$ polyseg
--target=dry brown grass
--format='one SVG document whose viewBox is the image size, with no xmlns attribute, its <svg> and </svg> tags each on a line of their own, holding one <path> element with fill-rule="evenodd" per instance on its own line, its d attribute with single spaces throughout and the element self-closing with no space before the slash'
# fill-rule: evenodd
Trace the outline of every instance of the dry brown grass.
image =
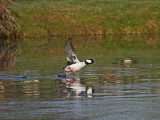
<svg viewBox="0 0 160 120">
<path fill-rule="evenodd" d="M 18 24 L 17 24 L 15 19 L 12 15 L 11 11 L 6 7 L 8 4 L 12 4 L 13 6 L 13 2 L 10 0 L 0 0 L 0 36 L 4 35 L 8 35 L 7 36 L 17 29 L 18 28 Z"/>
</svg>

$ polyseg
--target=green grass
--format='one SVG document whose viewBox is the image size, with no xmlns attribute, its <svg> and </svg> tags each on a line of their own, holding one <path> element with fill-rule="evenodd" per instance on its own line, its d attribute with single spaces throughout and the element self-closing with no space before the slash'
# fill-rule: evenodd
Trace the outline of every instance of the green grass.
<svg viewBox="0 0 160 120">
<path fill-rule="evenodd" d="M 13 0 L 17 4 L 14 6 L 10 6 L 11 9 L 21 25 L 20 32 L 25 36 L 39 36 L 62 35 L 76 35 L 97 34 L 129 34 L 133 33 L 137 34 L 144 33 L 160 33 L 160 0 L 120 0 Z"/>
</svg>

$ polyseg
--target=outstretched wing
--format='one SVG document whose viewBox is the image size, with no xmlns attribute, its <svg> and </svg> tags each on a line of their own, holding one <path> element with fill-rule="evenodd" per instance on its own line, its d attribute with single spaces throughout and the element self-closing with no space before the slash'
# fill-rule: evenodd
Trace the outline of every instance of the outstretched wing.
<svg viewBox="0 0 160 120">
<path fill-rule="evenodd" d="M 77 57 L 76 52 L 72 44 L 72 39 L 70 38 L 66 41 L 65 45 L 64 49 L 65 47 L 65 51 L 67 58 L 68 64 L 72 64 L 75 63 L 80 62 Z"/>
</svg>

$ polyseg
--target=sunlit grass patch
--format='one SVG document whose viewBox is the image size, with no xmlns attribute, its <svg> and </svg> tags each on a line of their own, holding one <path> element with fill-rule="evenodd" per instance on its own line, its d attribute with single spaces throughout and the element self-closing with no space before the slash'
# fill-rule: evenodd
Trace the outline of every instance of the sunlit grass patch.
<svg viewBox="0 0 160 120">
<path fill-rule="evenodd" d="M 26 36 L 32 36 L 36 35 L 40 36 L 61 35 L 71 35 L 102 34 L 128 34 L 135 33 L 133 34 L 148 33 L 159 33 L 160 23 L 160 19 L 159 15 L 160 11 L 160 1 L 152 0 L 154 1 L 146 0 L 141 1 L 137 0 L 120 0 L 122 1 L 116 0 L 76 0 L 77 1 L 71 0 L 66 1 L 64 0 L 36 0 L 32 1 L 22 0 L 15 0 L 16 6 L 11 8 L 14 12 L 18 14 L 18 18 L 21 22 L 22 30 L 21 28 L 22 33 Z"/>
</svg>

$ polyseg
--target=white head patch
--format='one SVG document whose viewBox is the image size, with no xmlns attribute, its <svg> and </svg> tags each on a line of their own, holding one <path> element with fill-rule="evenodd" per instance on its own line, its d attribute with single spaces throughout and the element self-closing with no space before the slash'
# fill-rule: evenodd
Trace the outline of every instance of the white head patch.
<svg viewBox="0 0 160 120">
<path fill-rule="evenodd" d="M 92 61 L 88 59 L 85 61 L 88 63 L 92 63 Z"/>
</svg>

